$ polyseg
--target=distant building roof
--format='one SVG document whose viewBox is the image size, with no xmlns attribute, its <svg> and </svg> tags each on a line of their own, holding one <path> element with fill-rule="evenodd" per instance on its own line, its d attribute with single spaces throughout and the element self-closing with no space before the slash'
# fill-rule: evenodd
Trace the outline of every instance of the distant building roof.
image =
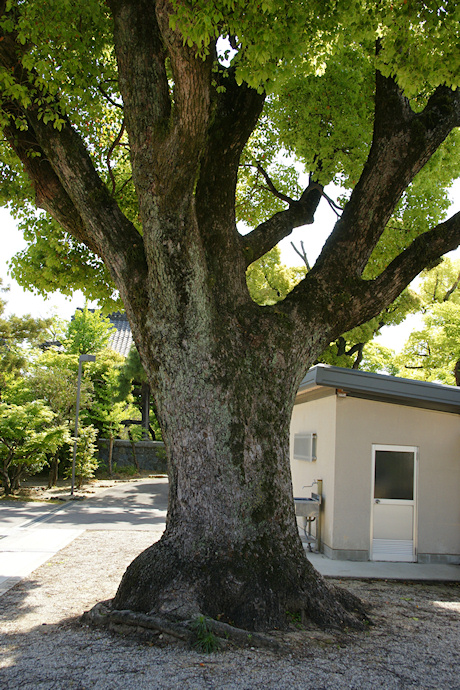
<svg viewBox="0 0 460 690">
<path fill-rule="evenodd" d="M 323 387 L 329 387 L 337 389 L 349 396 L 443 411 L 460 414 L 460 387 L 408 379 L 344 368 L 319 364 L 310 369 L 300 384 L 297 396 L 297 402 L 302 402 L 308 393 Z"/>
<path fill-rule="evenodd" d="M 111 348 L 125 357 L 127 357 L 133 343 L 133 339 L 130 325 L 125 313 L 119 312 L 115 312 L 108 315 L 109 320 L 116 330 L 112 332 L 108 345 Z"/>
</svg>

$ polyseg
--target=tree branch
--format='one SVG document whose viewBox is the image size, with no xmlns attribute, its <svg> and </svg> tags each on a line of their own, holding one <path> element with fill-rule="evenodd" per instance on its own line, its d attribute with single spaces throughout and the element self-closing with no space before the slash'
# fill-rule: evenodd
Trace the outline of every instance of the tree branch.
<svg viewBox="0 0 460 690">
<path fill-rule="evenodd" d="M 235 208 L 235 195 L 241 154 L 246 143 L 250 136 L 263 108 L 265 96 L 244 84 L 240 85 L 236 83 L 234 69 L 220 68 L 215 75 L 216 85 L 212 93 L 212 116 L 200 162 L 199 176 L 197 180 L 195 196 L 196 212 L 208 256 L 208 262 L 215 264 L 215 268 L 220 273 L 224 265 L 229 265 L 229 270 L 234 274 L 236 265 L 241 264 L 239 272 L 242 281 L 245 281 L 245 264 L 241 249 L 241 239 L 236 229 Z"/>
<path fill-rule="evenodd" d="M 450 289 L 448 290 L 444 296 L 443 301 L 444 302 L 448 301 L 451 296 L 457 288 L 460 282 L 460 272 Z"/>
<path fill-rule="evenodd" d="M 99 91 L 108 102 L 115 107 L 119 108 L 119 109 L 123 110 L 123 104 L 118 103 L 108 95 L 108 93 L 102 88 L 103 87 L 99 84 L 98 83 L 97 88 Z"/>
<path fill-rule="evenodd" d="M 389 305 L 416 276 L 429 264 L 444 254 L 457 248 L 460 244 L 460 212 L 457 212 L 454 216 L 416 238 L 406 250 L 396 257 L 378 277 L 370 281 L 362 281 L 362 291 L 359 298 L 363 305 L 363 318 L 359 321 L 362 323 L 373 317 L 384 307 Z"/>
<path fill-rule="evenodd" d="M 267 184 L 268 191 L 269 191 L 275 196 L 281 200 L 287 202 L 285 203 L 291 204 L 295 201 L 290 197 L 278 191 L 272 181 L 268 174 L 260 164 L 257 164 L 257 169 L 263 176 Z"/>
<path fill-rule="evenodd" d="M 307 271 L 311 271 L 311 267 L 309 263 L 303 241 L 300 242 L 301 248 L 301 250 L 298 249 L 292 241 L 291 240 L 291 245 L 294 250 L 300 257 L 305 264 Z"/>
<path fill-rule="evenodd" d="M 79 241 L 85 244 L 90 250 L 99 255 L 98 248 L 86 231 L 83 221 L 38 144 L 31 129 L 27 131 L 19 130 L 12 124 L 4 128 L 5 137 L 23 165 L 25 171 L 34 186 L 36 206 L 48 212 L 62 227 Z"/>
<path fill-rule="evenodd" d="M 166 55 L 155 12 L 155 4 L 147 0 L 109 0 L 114 22 L 114 39 L 118 66 L 119 84 L 123 99 L 126 124 L 130 139 L 133 168 L 153 165 L 155 153 L 145 146 L 145 141 L 153 142 L 159 139 L 163 140 L 168 130 L 171 107 L 171 102 L 165 63 Z"/>
<path fill-rule="evenodd" d="M 38 86 L 35 73 L 24 68 L 21 59 L 27 47 L 21 45 L 14 31 L 9 33 L 2 32 L 0 44 L 0 63 L 11 72 L 18 84 L 27 84 L 31 100 L 27 107 L 21 102 L 12 101 L 2 103 L 2 110 L 11 117 L 5 131 L 7 138 L 23 164 L 35 188 L 37 203 L 46 210 L 70 233 L 103 258 L 121 292 L 127 295 L 134 285 L 144 282 L 147 272 L 142 239 L 133 225 L 123 214 L 99 177 L 81 138 L 64 117 L 60 116 L 62 124 L 61 130 L 55 127 L 53 121 L 45 123 L 39 112 L 39 101 L 44 96 Z M 14 118 L 19 115 L 28 122 L 28 130 L 18 130 L 14 124 Z M 55 113 L 60 113 L 59 103 L 54 102 Z"/>
<path fill-rule="evenodd" d="M 303 193 L 300 200 L 292 202 L 288 209 L 277 213 L 268 220 L 261 224 L 251 232 L 241 238 L 243 248 L 248 265 L 255 261 L 269 251 L 280 241 L 291 233 L 294 228 L 314 223 L 314 215 L 322 195 L 322 186 L 312 182 Z"/>
<path fill-rule="evenodd" d="M 196 57 L 195 48 L 185 45 L 179 29 L 174 30 L 169 26 L 172 7 L 168 0 L 108 0 L 114 19 L 114 36 L 121 90 L 124 103 L 127 130 L 129 134 L 134 185 L 141 200 L 153 194 L 159 204 L 169 205 L 192 194 L 195 186 L 203 147 L 211 114 L 211 88 L 214 47 L 210 46 L 209 55 L 203 60 Z M 140 213 L 144 221 L 152 213 L 140 203 Z M 169 86 L 166 65 L 168 57 L 174 86 Z M 150 232 L 148 223 L 144 223 L 146 235 Z"/>
<path fill-rule="evenodd" d="M 445 87 L 439 87 L 431 97 L 423 111 L 417 114 L 412 111 L 408 102 L 393 80 L 376 73 L 376 89 L 373 143 L 361 177 L 323 250 L 315 268 L 335 275 L 339 270 L 344 274 L 361 275 L 403 192 L 444 140 L 453 128 L 460 124 L 460 91 L 455 92 Z"/>
<path fill-rule="evenodd" d="M 112 188 L 111 193 L 113 197 L 115 195 L 116 187 L 116 182 L 113 173 L 110 160 L 113 152 L 116 147 L 120 142 L 122 137 L 125 130 L 125 125 L 124 121 L 123 121 L 118 134 L 115 139 L 112 143 L 110 147 L 106 158 L 106 162 L 108 170 L 109 175 L 112 183 Z"/>
<path fill-rule="evenodd" d="M 372 319 L 391 304 L 411 281 L 428 265 L 447 252 L 451 251 L 460 245 L 460 212 L 449 219 L 415 239 L 410 246 L 394 259 L 378 277 L 372 280 L 364 280 L 357 276 L 349 275 L 343 276 L 339 270 L 333 275 L 317 270 L 317 264 L 281 303 L 277 302 L 276 311 L 282 310 L 287 316 L 295 318 L 299 329 L 297 337 L 299 341 L 311 337 L 311 322 L 317 323 L 317 330 L 323 334 L 322 344 L 330 343 L 343 333 Z"/>
</svg>

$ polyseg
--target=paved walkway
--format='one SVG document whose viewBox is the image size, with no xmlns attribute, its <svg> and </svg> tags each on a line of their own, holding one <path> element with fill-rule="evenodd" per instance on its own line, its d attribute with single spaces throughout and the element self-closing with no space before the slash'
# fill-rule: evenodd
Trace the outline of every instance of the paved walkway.
<svg viewBox="0 0 460 690">
<path fill-rule="evenodd" d="M 27 576 L 86 530 L 132 530 L 151 531 L 157 539 L 164 529 L 167 509 L 168 484 L 166 477 L 131 481 L 116 485 L 102 491 L 93 497 L 82 500 L 72 500 L 57 506 L 1 501 L 0 506 L 0 596 L 23 578 Z M 439 581 L 460 581 L 460 566 L 402 563 L 356 562 L 331 560 L 320 554 L 308 553 L 308 557 L 318 571 L 326 577 Z"/>
<path fill-rule="evenodd" d="M 70 500 L 58 505 L 54 505 L 1 501 L 0 506 L 0 596 L 49 559 L 86 530 L 133 530 L 150 531 L 158 537 L 164 531 L 167 508 L 168 486 L 166 477 L 131 481 L 114 485 L 91 498 Z"/>
<path fill-rule="evenodd" d="M 315 568 L 325 577 L 344 579 L 372 579 L 412 581 L 427 581 L 460 582 L 460 565 L 408 563 L 384 562 L 369 561 L 365 562 L 343 561 L 329 559 L 322 554 L 307 553 L 307 556 Z"/>
</svg>

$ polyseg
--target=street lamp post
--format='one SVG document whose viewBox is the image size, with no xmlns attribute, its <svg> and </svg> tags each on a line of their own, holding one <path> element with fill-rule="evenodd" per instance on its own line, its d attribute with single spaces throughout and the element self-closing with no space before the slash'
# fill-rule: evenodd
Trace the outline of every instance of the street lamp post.
<svg viewBox="0 0 460 690">
<path fill-rule="evenodd" d="M 83 354 L 79 356 L 79 361 L 77 385 L 76 411 L 75 424 L 74 444 L 73 451 L 72 469 L 71 492 L 71 496 L 74 496 L 75 474 L 77 449 L 78 429 L 80 398 L 81 386 L 82 368 L 83 362 L 94 362 L 96 359 L 95 355 Z"/>
</svg>

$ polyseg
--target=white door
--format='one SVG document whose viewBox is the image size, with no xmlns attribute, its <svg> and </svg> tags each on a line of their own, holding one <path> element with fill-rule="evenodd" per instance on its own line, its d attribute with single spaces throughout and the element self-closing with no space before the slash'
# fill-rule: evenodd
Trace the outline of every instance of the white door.
<svg viewBox="0 0 460 690">
<path fill-rule="evenodd" d="M 371 560 L 384 561 L 412 562 L 416 560 L 415 528 L 416 522 L 416 485 L 417 451 L 416 447 L 373 445 L 373 497 L 371 535 Z"/>
</svg>

